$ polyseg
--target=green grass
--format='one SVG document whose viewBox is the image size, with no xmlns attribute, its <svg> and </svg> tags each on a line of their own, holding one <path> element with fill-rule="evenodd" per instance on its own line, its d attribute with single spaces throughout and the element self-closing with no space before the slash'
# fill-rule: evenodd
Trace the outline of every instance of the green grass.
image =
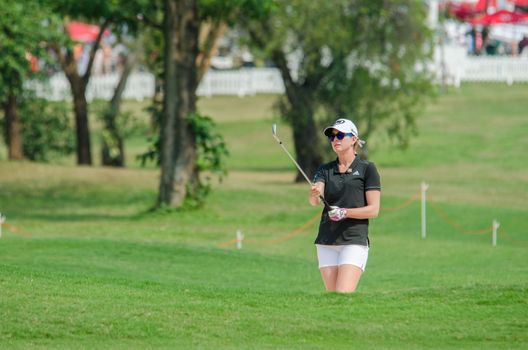
<svg viewBox="0 0 528 350">
<path fill-rule="evenodd" d="M 287 257 L 273 257 L 252 253 L 199 248 L 177 244 L 137 243 L 62 238 L 41 240 L 12 240 L 0 248 L 4 260 L 1 282 L 2 292 L 2 338 L 8 347 L 43 346 L 68 347 L 74 344 L 92 347 L 133 347 L 282 348 L 349 348 L 355 344 L 363 348 L 521 348 L 526 342 L 526 286 L 517 277 L 526 270 L 509 267 L 508 260 L 522 261 L 525 252 L 520 249 L 506 250 L 480 246 L 469 249 L 454 242 L 409 242 L 408 249 L 415 252 L 412 257 L 396 252 L 387 254 L 398 240 L 379 242 L 372 255 L 368 273 L 365 277 L 361 292 L 351 296 L 321 293 L 317 274 L 310 261 Z M 465 254 L 465 265 L 452 266 L 450 260 L 453 254 Z M 484 272 L 481 266 L 491 266 Z"/>
<path fill-rule="evenodd" d="M 203 210 L 166 213 L 149 211 L 156 199 L 159 172 L 153 167 L 140 168 L 133 157 L 145 148 L 144 134 L 138 132 L 126 143 L 129 168 L 75 167 L 71 158 L 52 164 L 0 161 L 0 210 L 18 233 L 4 229 L 0 244 L 0 348 L 213 348 L 326 349 L 330 348 L 393 349 L 525 349 L 528 345 L 528 202 L 528 163 L 525 155 L 528 121 L 527 85 L 464 85 L 433 102 L 418 120 L 419 133 L 404 152 L 371 138 L 371 156 L 381 170 L 383 191 L 382 208 L 398 207 L 417 192 L 422 179 L 430 183 L 429 199 L 456 227 L 428 206 L 428 239 L 420 240 L 419 201 L 397 211 L 383 210 L 379 218 L 371 221 L 371 249 L 368 264 L 357 293 L 349 296 L 323 292 L 313 245 L 316 224 L 286 240 L 287 236 L 317 214 L 320 209 L 308 206 L 306 184 L 293 184 L 294 167 L 270 136 L 270 124 L 278 121 L 272 109 L 275 96 L 203 98 L 199 101 L 201 110 L 215 119 L 231 151 L 229 176 L 216 186 Z M 465 234 L 469 231 L 489 228 L 494 217 L 501 222 L 497 247 L 491 246 L 491 231 L 481 235 Z M 242 251 L 220 245 L 233 239 L 239 227 L 247 238 Z M 144 119 L 143 103 L 129 102 L 124 106 Z M 291 148 L 290 128 L 280 122 L 281 139 Z"/>
</svg>

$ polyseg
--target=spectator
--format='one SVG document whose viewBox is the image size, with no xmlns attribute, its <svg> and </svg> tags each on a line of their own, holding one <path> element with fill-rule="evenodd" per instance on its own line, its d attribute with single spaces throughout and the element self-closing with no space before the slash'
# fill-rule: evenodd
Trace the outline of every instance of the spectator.
<svg viewBox="0 0 528 350">
<path fill-rule="evenodd" d="M 524 35 L 522 40 L 518 43 L 518 54 L 520 55 L 522 54 L 525 47 L 528 46 L 528 36 Z"/>
</svg>

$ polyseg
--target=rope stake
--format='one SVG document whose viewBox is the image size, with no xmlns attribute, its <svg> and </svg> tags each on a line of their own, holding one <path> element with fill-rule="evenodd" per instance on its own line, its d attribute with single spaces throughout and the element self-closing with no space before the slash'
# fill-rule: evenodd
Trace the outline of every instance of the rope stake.
<svg viewBox="0 0 528 350">
<path fill-rule="evenodd" d="M 429 185 L 425 183 L 425 181 L 424 180 L 421 184 L 421 238 L 424 239 L 426 238 L 426 203 L 427 193 L 426 193 L 429 187 Z"/>
<path fill-rule="evenodd" d="M 495 218 L 492 223 L 492 245 L 495 246 L 497 245 L 497 231 L 500 226 L 500 224 Z"/>
<path fill-rule="evenodd" d="M 6 217 L 2 214 L 0 212 L 0 239 L 2 236 L 2 227 L 6 220 Z"/>
</svg>

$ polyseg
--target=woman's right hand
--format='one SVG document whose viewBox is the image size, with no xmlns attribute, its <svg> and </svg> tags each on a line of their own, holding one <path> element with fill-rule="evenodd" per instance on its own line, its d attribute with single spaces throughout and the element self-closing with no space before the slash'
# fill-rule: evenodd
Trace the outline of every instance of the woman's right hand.
<svg viewBox="0 0 528 350">
<path fill-rule="evenodd" d="M 318 187 L 316 185 L 312 185 L 311 188 L 311 197 L 314 198 L 320 198 L 318 197 L 322 194 L 319 191 Z"/>
<path fill-rule="evenodd" d="M 320 203 L 320 197 L 322 197 L 322 193 L 324 193 L 324 183 L 318 182 L 317 183 L 311 186 L 310 195 L 309 201 L 311 205 L 316 205 Z"/>
</svg>

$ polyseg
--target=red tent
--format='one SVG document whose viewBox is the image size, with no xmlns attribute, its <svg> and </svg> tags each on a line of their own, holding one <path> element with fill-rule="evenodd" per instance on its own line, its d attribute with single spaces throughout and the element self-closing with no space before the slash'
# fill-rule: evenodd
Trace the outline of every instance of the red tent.
<svg viewBox="0 0 528 350">
<path fill-rule="evenodd" d="M 100 30 L 99 26 L 80 22 L 70 22 L 67 26 L 67 30 L 71 38 L 80 42 L 87 43 L 95 41 Z M 103 35 L 107 37 L 110 33 L 110 30 L 107 29 Z"/>
<path fill-rule="evenodd" d="M 478 0 L 476 1 L 470 1 L 448 2 L 448 8 L 450 13 L 461 20 L 465 20 L 479 14 L 484 13 L 487 11 L 486 5 L 491 8 L 491 7 L 495 8 L 497 0 Z"/>
<path fill-rule="evenodd" d="M 514 4 L 515 6 L 522 7 L 528 7 L 528 0 L 509 0 L 509 2 Z"/>
<path fill-rule="evenodd" d="M 500 24 L 511 24 L 524 22 L 528 22 L 528 14 L 519 12 L 513 12 L 504 10 L 500 10 L 492 14 L 485 14 L 478 17 L 474 18 L 469 21 L 472 25 L 482 25 L 486 26 Z"/>
</svg>

